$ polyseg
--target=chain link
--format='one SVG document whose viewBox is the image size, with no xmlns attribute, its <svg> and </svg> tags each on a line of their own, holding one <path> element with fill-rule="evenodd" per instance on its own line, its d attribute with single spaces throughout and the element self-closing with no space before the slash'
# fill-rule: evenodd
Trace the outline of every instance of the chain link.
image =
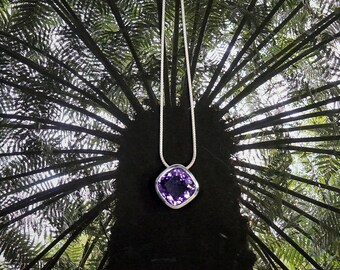
<svg viewBox="0 0 340 270">
<path fill-rule="evenodd" d="M 191 119 L 192 135 L 192 152 L 193 152 L 191 161 L 186 167 L 188 170 L 192 167 L 196 160 L 197 155 L 196 132 L 195 116 L 194 107 L 192 86 L 190 66 L 190 61 L 188 49 L 188 45 L 186 28 L 185 13 L 184 0 L 181 0 L 181 8 L 183 31 L 183 35 L 185 54 L 186 68 L 187 74 L 190 108 Z M 162 162 L 166 167 L 170 166 L 166 161 L 164 157 L 163 147 L 164 141 L 164 74 L 165 40 L 165 14 L 166 0 L 162 0 L 162 10 L 161 33 L 161 59 L 160 82 L 160 133 L 159 150 L 160 158 Z"/>
</svg>

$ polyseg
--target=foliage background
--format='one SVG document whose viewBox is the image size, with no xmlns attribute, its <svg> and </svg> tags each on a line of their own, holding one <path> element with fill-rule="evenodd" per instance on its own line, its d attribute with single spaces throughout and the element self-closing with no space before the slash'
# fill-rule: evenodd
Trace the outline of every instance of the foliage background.
<svg viewBox="0 0 340 270">
<path fill-rule="evenodd" d="M 2 257 L 1 269 L 13 269 L 30 264 L 39 269 L 102 269 L 107 258 L 106 252 L 110 231 L 115 221 L 113 210 L 115 203 L 115 174 L 120 161 L 117 152 L 122 137 L 131 120 L 144 111 L 157 108 L 160 57 L 159 34 L 160 1 L 36 0 L 0 0 L 0 7 L 0 211 L 0 250 Z M 187 0 L 186 7 L 196 104 L 216 107 L 228 128 L 226 132 L 234 141 L 235 151 L 228 162 L 234 167 L 242 192 L 242 213 L 249 217 L 249 242 L 258 258 L 255 269 L 335 269 L 339 267 L 339 205 L 340 153 L 338 67 L 339 57 L 339 10 L 335 1 L 255 0 L 251 1 Z M 166 103 L 169 107 L 186 102 L 184 57 L 179 16 L 179 1 L 168 1 L 166 30 L 168 71 Z"/>
</svg>

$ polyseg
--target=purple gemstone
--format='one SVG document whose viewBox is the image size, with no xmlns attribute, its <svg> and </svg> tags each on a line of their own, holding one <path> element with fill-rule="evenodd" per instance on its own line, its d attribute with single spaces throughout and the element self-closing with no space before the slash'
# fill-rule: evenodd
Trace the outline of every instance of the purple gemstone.
<svg viewBox="0 0 340 270">
<path fill-rule="evenodd" d="M 191 201 L 197 195 L 199 190 L 199 186 L 195 178 L 184 166 L 176 164 L 171 166 L 161 173 L 156 180 L 155 184 L 156 190 L 159 196 L 165 204 L 174 209 L 177 209 L 182 207 Z"/>
</svg>

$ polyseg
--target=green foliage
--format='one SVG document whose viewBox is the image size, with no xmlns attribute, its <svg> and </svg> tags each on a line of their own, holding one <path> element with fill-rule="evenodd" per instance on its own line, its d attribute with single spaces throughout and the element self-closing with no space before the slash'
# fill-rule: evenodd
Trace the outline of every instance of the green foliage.
<svg viewBox="0 0 340 270">
<path fill-rule="evenodd" d="M 157 110 L 160 60 L 159 29 L 160 1 L 43 0 L 0 0 L 0 253 L 4 260 L 0 265 L 0 269 L 21 268 L 38 258 L 32 269 L 40 269 L 53 260 L 59 251 L 63 251 L 50 268 L 57 269 L 98 269 L 107 247 L 110 228 L 115 223 L 113 218 L 115 173 L 119 163 L 117 152 L 126 127 L 144 109 Z M 217 107 L 227 127 L 226 132 L 235 142 L 235 153 L 229 165 L 236 167 L 235 173 L 241 187 L 243 200 L 253 205 L 258 212 L 245 205 L 241 211 L 249 216 L 250 228 L 259 239 L 251 238 L 250 243 L 258 258 L 255 269 L 275 269 L 280 263 L 275 260 L 275 256 L 289 269 L 335 269 L 340 266 L 339 180 L 340 176 L 339 82 L 337 81 L 339 12 L 334 1 L 204 1 L 186 0 L 188 37 L 194 77 L 194 94 L 198 105 Z M 186 86 L 183 41 L 180 20 L 176 23 L 178 1 L 167 1 L 166 26 L 167 70 L 170 80 L 166 82 L 170 97 L 176 102 L 183 100 Z M 45 254 L 40 253 L 51 243 Z M 295 242 L 306 254 L 294 246 Z M 288 236 L 283 237 L 280 230 Z"/>
<path fill-rule="evenodd" d="M 24 264 L 28 263 L 30 259 L 42 249 L 42 244 L 36 243 L 35 239 L 31 239 L 29 232 L 23 231 L 17 227 L 6 230 L 1 231 L 1 236 L 0 234 L 2 240 L 0 244 L 0 250 L 2 250 L 2 255 L 10 265 L 17 267 Z"/>
</svg>

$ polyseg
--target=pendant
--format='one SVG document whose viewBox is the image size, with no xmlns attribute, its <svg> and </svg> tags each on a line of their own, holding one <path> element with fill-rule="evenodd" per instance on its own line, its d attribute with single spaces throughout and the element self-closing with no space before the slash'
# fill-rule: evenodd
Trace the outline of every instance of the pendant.
<svg viewBox="0 0 340 270">
<path fill-rule="evenodd" d="M 177 209 L 181 208 L 193 200 L 197 195 L 199 191 L 199 185 L 197 181 L 190 171 L 184 166 L 179 164 L 176 164 L 169 167 L 162 172 L 156 179 L 155 184 L 156 191 L 161 200 L 169 207 L 173 209 Z"/>
</svg>

